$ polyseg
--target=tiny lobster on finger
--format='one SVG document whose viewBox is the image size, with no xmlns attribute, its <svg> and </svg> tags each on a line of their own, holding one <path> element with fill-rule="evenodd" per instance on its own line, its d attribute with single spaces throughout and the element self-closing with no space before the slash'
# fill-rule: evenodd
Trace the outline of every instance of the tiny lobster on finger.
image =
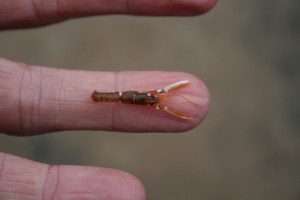
<svg viewBox="0 0 300 200">
<path fill-rule="evenodd" d="M 154 106 L 155 108 L 156 109 L 165 111 L 174 116 L 184 119 L 192 119 L 192 117 L 188 115 L 181 113 L 175 111 L 170 109 L 166 106 L 160 105 L 161 101 L 160 94 L 166 93 L 175 90 L 179 89 L 179 88 L 187 86 L 190 82 L 186 80 L 176 82 L 170 85 L 158 90 L 142 92 L 136 91 L 113 92 L 99 92 L 96 90 L 92 93 L 91 97 L 94 102 L 119 102 L 127 104 L 148 105 Z"/>
</svg>

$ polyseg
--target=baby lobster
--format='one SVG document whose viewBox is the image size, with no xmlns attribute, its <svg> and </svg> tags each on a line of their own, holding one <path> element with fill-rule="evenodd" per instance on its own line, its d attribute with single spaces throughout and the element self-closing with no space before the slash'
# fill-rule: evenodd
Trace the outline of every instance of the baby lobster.
<svg viewBox="0 0 300 200">
<path fill-rule="evenodd" d="M 186 80 L 184 80 L 172 84 L 164 88 L 152 91 L 143 92 L 135 91 L 113 92 L 99 92 L 95 90 L 92 94 L 91 96 L 93 101 L 96 102 L 119 102 L 127 104 L 148 105 L 154 106 L 156 108 L 154 109 L 163 110 L 169 113 L 174 116 L 184 119 L 192 119 L 192 117 L 169 109 L 168 107 L 160 105 L 160 94 L 166 93 L 170 91 L 176 90 L 189 84 L 190 82 Z"/>
</svg>

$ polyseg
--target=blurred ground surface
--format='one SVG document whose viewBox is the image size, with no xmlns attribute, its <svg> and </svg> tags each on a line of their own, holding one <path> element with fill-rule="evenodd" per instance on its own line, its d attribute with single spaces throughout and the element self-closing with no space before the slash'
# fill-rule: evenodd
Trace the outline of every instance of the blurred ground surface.
<svg viewBox="0 0 300 200">
<path fill-rule="evenodd" d="M 300 24 L 299 1 L 266 0 L 262 1 L 233 0 L 220 2 L 213 11 L 203 16 L 188 18 L 108 16 L 74 20 L 38 29 L 0 32 L 0 56 L 9 59 L 37 65 L 78 69 L 109 70 L 180 70 L 195 74 L 205 81 L 211 91 L 212 101 L 209 116 L 201 126 L 185 134 L 127 134 L 81 131 L 63 132 L 27 138 L 19 138 L 0 135 L 0 150 L 42 162 L 58 164 L 94 165 L 115 168 L 127 171 L 140 178 L 145 185 L 149 200 L 240 200 L 246 199 L 265 200 L 300 199 L 300 95 L 299 91 L 300 79 L 300 62 L 299 47 Z"/>
</svg>

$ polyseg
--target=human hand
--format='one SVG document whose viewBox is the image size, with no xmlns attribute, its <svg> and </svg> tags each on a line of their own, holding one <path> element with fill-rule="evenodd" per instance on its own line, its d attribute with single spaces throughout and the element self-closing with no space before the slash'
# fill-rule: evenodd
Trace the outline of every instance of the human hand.
<svg viewBox="0 0 300 200">
<path fill-rule="evenodd" d="M 105 130 L 135 132 L 178 132 L 188 130 L 195 127 L 203 120 L 207 113 L 209 101 L 209 94 L 204 84 L 197 78 L 189 74 L 178 72 L 100 72 L 54 69 L 17 63 L 0 58 L 0 131 L 12 135 L 25 136 L 63 130 Z M 139 180 L 125 172 L 109 169 L 94 167 L 72 166 L 52 166 L 31 161 L 0 152 L 0 199 L 118 199 L 141 200 L 146 198 L 144 189 Z M 102 1 L 98 0 L 62 1 L 30 1 L 13 0 L 0 2 L 0 29 L 40 26 L 75 17 L 90 15 L 114 13 L 148 15 L 193 15 L 200 14 L 208 10 L 214 5 L 215 1 L 211 0 L 184 0 L 156 1 L 155 6 L 151 0 L 129 1 Z M 144 91 L 158 89 L 181 80 L 189 80 L 191 84 L 173 93 L 183 96 L 197 105 L 187 103 L 181 106 L 175 105 L 177 110 L 192 116 L 194 118 L 188 120 L 177 118 L 163 111 L 156 110 L 148 106 L 129 105 L 110 103 L 96 103 L 92 101 L 90 96 L 94 89 L 102 91 L 118 91 L 135 90 Z"/>
</svg>

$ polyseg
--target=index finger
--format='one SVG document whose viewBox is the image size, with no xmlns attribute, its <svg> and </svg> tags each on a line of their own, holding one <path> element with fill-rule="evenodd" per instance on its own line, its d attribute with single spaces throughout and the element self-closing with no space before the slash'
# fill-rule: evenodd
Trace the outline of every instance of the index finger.
<svg viewBox="0 0 300 200">
<path fill-rule="evenodd" d="M 216 2 L 216 0 L 164 0 L 160 1 L 156 0 L 75 0 L 25 0 L 12 0 L 8 1 L 0 1 L 0 29 L 11 28 L 34 27 L 54 23 L 72 18 L 95 15 L 108 14 L 125 14 L 138 15 L 161 16 L 165 15 L 172 16 L 182 16 L 197 15 L 206 12 L 212 8 Z"/>
<path fill-rule="evenodd" d="M 161 71 L 135 72 L 101 72 L 55 69 L 34 66 L 30 66 L 5 60 L 0 60 L 0 131 L 16 135 L 28 135 L 55 131 L 70 130 L 101 130 L 135 132 L 176 132 L 185 131 L 193 128 L 199 124 L 207 114 L 209 101 L 209 96 L 208 91 L 202 81 L 192 75 L 181 72 L 165 72 Z M 163 110 L 157 110 L 152 106 L 129 104 L 125 104 L 118 102 L 92 102 L 91 94 L 95 89 L 104 92 L 123 92 L 129 90 L 146 91 L 150 91 L 162 88 L 180 80 L 190 80 L 189 85 L 176 91 L 171 91 L 169 95 L 165 95 L 165 101 L 160 103 L 171 108 L 176 111 L 192 116 L 192 119 L 184 119 L 171 115 Z"/>
</svg>

